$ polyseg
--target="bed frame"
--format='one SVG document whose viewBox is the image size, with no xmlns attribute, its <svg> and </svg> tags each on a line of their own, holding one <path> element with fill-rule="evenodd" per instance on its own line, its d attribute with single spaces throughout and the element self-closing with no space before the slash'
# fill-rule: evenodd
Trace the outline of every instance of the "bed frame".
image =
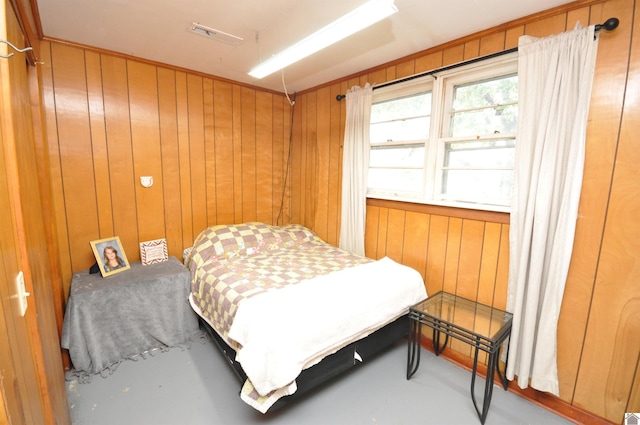
<svg viewBox="0 0 640 425">
<path fill-rule="evenodd" d="M 280 398 L 267 412 L 274 411 L 303 395 L 310 390 L 369 359 L 387 348 L 397 341 L 408 335 L 409 325 L 408 316 L 404 315 L 364 338 L 351 343 L 333 354 L 326 357 L 315 365 L 302 371 L 300 375 L 296 378 L 297 390 L 294 394 Z M 235 361 L 235 352 L 206 321 L 200 318 L 201 325 L 213 339 L 239 380 L 241 388 L 247 378 L 240 364 Z M 361 357 L 362 362 L 355 360 L 355 352 Z"/>
</svg>

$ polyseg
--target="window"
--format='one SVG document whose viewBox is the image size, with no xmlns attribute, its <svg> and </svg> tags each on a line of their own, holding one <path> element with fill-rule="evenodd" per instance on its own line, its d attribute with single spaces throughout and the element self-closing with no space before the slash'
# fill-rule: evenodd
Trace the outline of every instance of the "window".
<svg viewBox="0 0 640 425">
<path fill-rule="evenodd" d="M 368 180 L 368 196 L 374 197 L 506 211 L 510 203 L 516 135 L 518 83 L 516 59 L 511 55 L 498 60 L 487 61 L 420 78 L 374 90 L 371 117 L 370 137 L 371 147 Z"/>
<path fill-rule="evenodd" d="M 424 166 L 426 146 L 429 138 L 432 104 L 432 81 L 419 80 L 394 90 L 378 93 L 374 93 L 375 98 L 371 113 L 370 140 L 371 144 L 368 183 L 370 192 L 390 193 L 412 197 L 418 196 L 424 192 Z"/>
</svg>

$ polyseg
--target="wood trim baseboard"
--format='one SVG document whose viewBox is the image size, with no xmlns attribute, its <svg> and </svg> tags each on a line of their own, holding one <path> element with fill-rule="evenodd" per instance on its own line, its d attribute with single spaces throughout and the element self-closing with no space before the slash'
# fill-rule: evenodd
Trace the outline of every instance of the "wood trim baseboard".
<svg viewBox="0 0 640 425">
<path fill-rule="evenodd" d="M 508 391 L 518 395 L 530 402 L 548 410 L 574 423 L 584 425 L 615 425 L 615 423 L 600 417 L 587 411 L 576 407 L 557 397 L 550 394 L 538 391 L 530 387 L 523 389 L 519 388 L 513 381 L 509 382 Z M 472 371 L 473 362 L 471 358 L 463 355 L 452 350 L 445 350 L 439 356 L 469 371 Z M 423 336 L 421 346 L 425 349 L 434 352 L 433 342 L 430 338 Z M 486 365 L 482 364 L 478 364 L 477 371 L 480 376 L 486 379 Z M 495 380 L 496 385 L 503 386 L 496 375 Z"/>
</svg>

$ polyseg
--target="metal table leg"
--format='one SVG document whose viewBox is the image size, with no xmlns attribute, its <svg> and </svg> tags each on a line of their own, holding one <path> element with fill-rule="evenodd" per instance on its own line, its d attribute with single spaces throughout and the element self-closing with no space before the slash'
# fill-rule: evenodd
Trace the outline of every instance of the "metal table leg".
<svg viewBox="0 0 640 425">
<path fill-rule="evenodd" d="M 440 337 L 441 333 L 436 326 L 433 329 L 433 335 L 432 342 L 433 340 L 434 351 L 437 357 L 438 355 L 443 352 L 447 345 L 449 337 L 449 333 L 445 333 L 445 339 L 443 344 L 441 346 L 440 341 Z"/>
<path fill-rule="evenodd" d="M 409 323 L 410 328 L 408 338 L 407 370 L 407 380 L 409 380 L 415 373 L 419 367 L 421 346 L 422 330 L 421 332 L 422 323 L 418 320 L 410 318 Z"/>
<path fill-rule="evenodd" d="M 508 361 L 509 345 L 507 345 L 507 354 L 505 362 L 505 370 L 504 375 L 501 371 L 499 365 L 500 352 L 502 345 L 501 343 L 500 345 L 497 353 L 496 370 L 497 372 L 504 389 L 507 390 L 508 386 L 508 380 L 506 376 L 506 373 Z"/>
<path fill-rule="evenodd" d="M 505 376 L 500 372 L 498 363 L 499 359 L 500 347 L 494 352 L 490 352 L 488 361 L 485 385 L 483 400 L 482 410 L 479 409 L 475 397 L 475 381 L 477 370 L 478 355 L 480 350 L 478 346 L 475 347 L 474 359 L 471 382 L 471 397 L 476 411 L 482 424 L 485 422 L 491 402 L 495 375 L 495 371 L 498 370 L 498 374 L 505 390 L 507 389 L 508 383 Z"/>
</svg>

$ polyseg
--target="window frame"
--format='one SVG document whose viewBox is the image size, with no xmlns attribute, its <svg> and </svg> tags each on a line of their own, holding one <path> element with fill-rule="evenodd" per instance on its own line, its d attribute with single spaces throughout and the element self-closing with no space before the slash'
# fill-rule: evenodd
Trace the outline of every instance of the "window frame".
<svg viewBox="0 0 640 425">
<path fill-rule="evenodd" d="M 499 56 L 431 72 L 426 75 L 413 77 L 408 81 L 391 82 L 373 92 L 373 103 L 399 98 L 423 91 L 425 86 L 431 85 L 432 101 L 429 136 L 425 142 L 422 193 L 418 196 L 367 189 L 367 198 L 380 199 L 481 210 L 501 212 L 510 212 L 510 206 L 485 204 L 441 199 L 439 193 L 442 183 L 442 174 L 446 144 L 461 137 L 448 137 L 449 120 L 444 119 L 451 110 L 453 92 L 452 88 L 456 85 L 498 77 L 517 73 L 517 52 L 510 52 Z M 500 134 L 500 138 L 510 138 L 517 139 L 517 133 Z M 482 135 L 478 139 L 494 139 L 498 136 Z M 415 144 L 415 141 L 406 141 L 406 145 Z M 467 136 L 461 140 L 470 140 Z"/>
</svg>

